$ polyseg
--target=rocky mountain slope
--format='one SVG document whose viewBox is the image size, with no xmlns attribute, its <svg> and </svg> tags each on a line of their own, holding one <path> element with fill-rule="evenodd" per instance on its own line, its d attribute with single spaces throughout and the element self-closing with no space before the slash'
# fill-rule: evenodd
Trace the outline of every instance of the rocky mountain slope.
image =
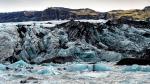
<svg viewBox="0 0 150 84">
<path fill-rule="evenodd" d="M 150 29 L 148 28 L 135 28 L 134 26 L 130 26 L 126 24 L 119 24 L 117 25 L 109 24 L 109 21 L 105 23 L 96 23 L 84 22 L 76 21 L 70 20 L 72 21 L 56 24 L 57 25 L 50 27 L 54 24 L 53 21 L 48 23 L 37 23 L 21 25 L 18 24 L 16 25 L 9 24 L 5 25 L 6 24 L 1 25 L 0 38 L 1 48 L 0 46 L 1 51 L 0 52 L 1 62 L 8 61 L 13 62 L 21 59 L 29 63 L 42 63 L 47 62 L 62 63 L 75 61 L 82 62 L 90 62 L 111 61 L 118 61 L 123 58 L 129 57 L 144 58 L 149 58 L 150 40 Z M 45 27 L 46 24 L 49 27 Z"/>
<path fill-rule="evenodd" d="M 150 6 L 149 6 L 145 7 L 145 8 L 141 10 L 139 9 L 125 10 L 117 10 L 109 11 L 108 14 L 109 14 L 108 18 L 116 19 L 123 18 L 129 19 L 132 20 L 145 20 L 150 21 Z"/>
<path fill-rule="evenodd" d="M 60 7 L 50 7 L 52 8 L 48 8 L 42 11 L 28 11 L 16 12 L 4 13 L 0 13 L 0 22 L 16 22 L 31 21 L 40 21 L 53 20 L 57 20 L 61 19 L 61 20 L 74 18 L 75 19 L 97 19 L 104 18 L 105 16 L 105 14 L 103 13 L 97 12 L 91 9 L 85 8 L 87 9 L 72 9 Z"/>
<path fill-rule="evenodd" d="M 0 13 L 0 20 L 1 24 L 3 22 L 15 22 L 32 21 L 44 21 L 53 20 L 57 20 L 62 19 L 60 20 L 71 19 L 121 19 L 119 18 L 124 19 L 124 18 L 130 20 L 145 20 L 150 21 L 150 9 L 149 11 L 150 7 L 148 6 L 141 10 L 140 9 L 126 10 L 115 10 L 107 12 L 98 12 L 88 8 L 82 9 L 72 9 L 60 7 L 54 7 L 48 8 L 42 11 L 28 11 L 16 12 L 4 13 Z"/>
<path fill-rule="evenodd" d="M 150 15 L 150 7 L 148 6 L 141 10 L 140 9 L 124 10 L 114 10 L 107 12 L 98 12 L 88 8 L 82 9 L 72 9 L 60 7 L 51 7 L 46 9 L 42 11 L 26 11 L 16 12 L 4 13 L 0 13 L 0 22 L 15 22 L 32 21 L 42 21 L 53 20 L 57 20 L 62 19 L 60 20 L 69 19 L 120 19 L 137 20 L 145 20 L 149 21 Z"/>
</svg>

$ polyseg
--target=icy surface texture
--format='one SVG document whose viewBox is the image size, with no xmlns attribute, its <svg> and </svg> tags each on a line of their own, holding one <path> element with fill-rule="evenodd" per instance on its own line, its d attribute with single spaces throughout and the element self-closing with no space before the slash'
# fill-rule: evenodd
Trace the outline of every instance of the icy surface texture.
<svg viewBox="0 0 150 84">
<path fill-rule="evenodd" d="M 3 70 L 1 71 L 6 70 L 6 65 L 0 64 L 0 70 Z"/>
<path fill-rule="evenodd" d="M 12 64 L 4 65 L 5 64 L 0 64 L 0 70 L 3 71 L 8 71 L 6 70 L 10 71 L 14 71 L 12 72 L 17 73 L 13 75 L 20 76 L 26 76 L 31 74 L 32 75 L 37 74 L 42 75 L 46 75 L 50 76 L 54 75 L 58 75 L 59 73 L 57 69 L 50 65 L 46 66 L 36 65 L 31 65 L 21 60 Z"/>
<path fill-rule="evenodd" d="M 93 69 L 92 65 L 84 64 L 73 64 L 67 67 L 67 71 L 91 71 Z"/>
<path fill-rule="evenodd" d="M 112 70 L 111 67 L 108 66 L 103 64 L 98 63 L 94 65 L 94 71 L 111 71 Z"/>
<path fill-rule="evenodd" d="M 39 70 L 36 72 L 37 74 L 46 75 L 58 75 L 59 74 L 56 69 L 55 70 L 53 66 L 48 66 L 46 67 L 42 68 L 44 69 Z"/>
<path fill-rule="evenodd" d="M 111 67 L 108 66 L 100 63 L 96 63 L 98 64 L 73 64 L 69 66 L 66 68 L 68 72 L 69 71 L 74 71 L 72 72 L 81 71 L 111 71 L 112 70 Z"/>
<path fill-rule="evenodd" d="M 19 61 L 12 64 L 8 65 L 8 67 L 13 69 L 24 68 L 32 66 L 31 65 L 27 63 L 22 60 Z"/>
<path fill-rule="evenodd" d="M 13 55 L 14 49 L 15 46 L 18 38 L 17 36 L 17 32 L 15 31 L 16 27 L 14 25 L 10 24 L 0 24 L 0 61 L 1 61 L 8 57 Z"/>
<path fill-rule="evenodd" d="M 150 66 L 143 66 L 137 65 L 133 65 L 131 66 L 127 66 L 122 70 L 124 71 L 128 71 L 135 72 L 139 71 L 144 72 L 150 72 Z"/>
<path fill-rule="evenodd" d="M 53 24 L 47 24 L 47 22 L 38 22 L 10 23 L 6 23 L 0 24 L 0 40 L 0 58 L 1 62 L 5 59 L 11 56 L 13 56 L 19 60 L 22 60 L 28 63 L 40 63 L 45 60 L 50 59 L 51 59 L 58 56 L 65 57 L 72 56 L 76 58 L 77 59 L 72 61 L 85 62 L 89 62 L 110 61 L 117 61 L 123 58 L 128 57 L 141 57 L 145 56 L 146 52 L 150 47 L 150 29 L 143 28 L 137 28 L 131 27 L 127 25 L 117 26 L 110 26 L 105 24 L 105 22 L 101 23 L 100 22 L 102 21 L 90 21 L 82 20 L 81 22 L 79 21 L 48 21 L 52 23 Z M 23 25 L 23 27 L 15 26 L 19 24 L 19 25 Z M 62 59 L 60 60 L 59 58 L 59 61 L 63 61 Z M 56 60 L 52 60 L 54 61 L 58 60 L 57 58 Z M 59 63 L 63 63 L 65 62 L 61 62 Z"/>
<path fill-rule="evenodd" d="M 64 69 L 68 66 L 72 66 L 73 65 L 72 63 L 60 64 L 55 64 L 37 65 L 32 65 L 33 69 L 30 69 L 24 68 L 21 70 L 12 69 L 6 70 L 0 70 L 0 79 L 1 79 L 0 83 L 11 84 L 19 84 L 23 82 L 26 82 L 26 84 L 36 84 L 34 83 L 43 84 L 71 84 L 69 83 L 76 84 L 114 84 L 149 84 L 150 82 L 150 74 L 149 72 L 141 71 L 137 70 L 139 71 L 131 71 L 123 71 L 121 70 L 127 67 L 125 66 L 115 66 L 113 62 L 105 63 L 102 62 L 101 65 L 104 65 L 108 67 L 111 67 L 112 70 L 106 71 L 77 71 L 69 72 Z M 91 64 L 83 63 L 74 63 L 75 66 L 75 64 L 81 67 L 81 66 L 83 67 L 85 65 L 89 65 Z M 138 66 L 147 68 L 150 66 Z M 135 65 L 133 66 L 135 67 Z"/>
</svg>

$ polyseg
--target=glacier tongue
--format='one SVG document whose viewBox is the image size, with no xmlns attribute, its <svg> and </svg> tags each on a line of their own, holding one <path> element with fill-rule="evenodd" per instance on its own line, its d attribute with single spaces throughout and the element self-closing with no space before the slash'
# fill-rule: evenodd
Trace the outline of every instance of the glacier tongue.
<svg viewBox="0 0 150 84">
<path fill-rule="evenodd" d="M 113 61 L 117 61 L 123 58 L 129 57 L 144 58 L 149 59 L 150 47 L 150 29 L 141 28 L 137 28 L 131 27 L 127 25 L 117 26 L 109 26 L 104 23 L 95 22 L 77 21 L 68 21 L 70 22 L 64 21 L 65 22 L 59 21 L 51 21 L 52 24 L 47 24 L 44 22 L 38 22 L 30 23 L 32 22 L 24 23 L 6 23 L 0 24 L 0 62 L 6 64 L 0 64 L 0 79 L 1 79 L 0 83 L 6 83 L 10 84 L 10 82 L 14 84 L 19 84 L 20 82 L 35 83 L 48 83 L 52 84 L 57 83 L 62 84 L 71 83 L 80 84 L 85 83 L 96 84 L 109 84 L 113 83 L 122 84 L 149 84 L 150 73 L 150 66 L 141 66 L 137 65 L 127 66 L 117 66 Z M 7 63 L 6 61 L 13 63 L 11 64 Z M 54 63 L 63 63 L 65 64 L 56 64 Z M 101 62 L 99 61 L 108 61 L 106 62 Z M 70 61 L 72 63 L 65 63 Z M 55 62 L 50 64 L 49 62 Z M 42 64 L 47 63 L 49 64 Z"/>
<path fill-rule="evenodd" d="M 60 63 L 76 61 L 85 62 L 111 61 L 117 61 L 123 58 L 130 57 L 148 57 L 147 52 L 150 47 L 150 37 L 147 36 L 150 34 L 150 29 L 145 29 L 130 27 L 128 25 L 116 26 L 111 26 L 107 25 L 104 23 L 96 23 L 81 21 L 73 21 L 55 22 L 51 21 L 52 24 L 49 24 L 49 26 L 45 23 L 40 24 L 39 22 L 30 23 L 26 24 L 16 23 L 17 24 L 11 23 L 5 23 L 0 25 L 0 33 L 0 56 L 1 62 L 5 61 L 5 59 L 11 56 L 12 56 L 18 60 L 23 60 L 27 62 L 28 63 L 40 63 L 44 61 L 45 60 L 49 59 L 49 62 L 59 62 Z M 70 57 L 68 56 L 75 58 L 75 60 L 68 60 L 64 61 L 65 57 Z M 57 58 L 53 59 L 55 58 L 53 57 L 59 57 Z M 48 26 L 43 26 L 46 25 Z"/>
</svg>

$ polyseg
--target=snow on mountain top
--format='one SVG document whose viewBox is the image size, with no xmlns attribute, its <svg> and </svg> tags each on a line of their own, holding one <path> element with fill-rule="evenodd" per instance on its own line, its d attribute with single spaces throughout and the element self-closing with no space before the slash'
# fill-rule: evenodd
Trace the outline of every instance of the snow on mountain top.
<svg viewBox="0 0 150 84">
<path fill-rule="evenodd" d="M 19 22 L 12 22 L 0 23 L 0 25 L 4 24 L 11 25 L 22 24 L 26 25 L 24 24 L 34 24 L 32 23 L 40 24 L 44 24 L 50 22 L 53 24 L 59 24 L 64 23 L 70 20 L 51 20 L 49 21 L 33 21 Z M 103 22 L 104 24 L 107 20 L 100 19 L 98 20 L 89 20 L 84 19 L 80 20 L 74 20 L 76 21 L 87 22 L 94 23 L 98 23 Z"/>
</svg>

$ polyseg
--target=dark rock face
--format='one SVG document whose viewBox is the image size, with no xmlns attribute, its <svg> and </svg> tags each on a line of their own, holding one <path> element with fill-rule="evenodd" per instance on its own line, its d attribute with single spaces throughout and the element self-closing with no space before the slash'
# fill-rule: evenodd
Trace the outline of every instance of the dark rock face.
<svg viewBox="0 0 150 84">
<path fill-rule="evenodd" d="M 150 28 L 150 22 L 144 21 L 137 21 L 125 19 L 119 19 L 119 22 L 123 24 L 127 24 L 136 28 Z"/>
<path fill-rule="evenodd" d="M 23 12 L 19 12 L 5 13 L 0 13 L 0 21 L 1 23 L 6 22 L 16 22 L 29 21 L 41 21 L 41 18 L 40 18 L 42 14 L 42 12 L 40 11 L 36 11 L 31 14 L 29 15 L 31 16 L 26 15 L 25 12 L 27 11 L 21 11 Z"/>
<path fill-rule="evenodd" d="M 13 56 L 11 56 L 7 58 L 3 61 L 11 62 L 9 63 L 14 63 L 18 61 L 18 59 Z"/>
<path fill-rule="evenodd" d="M 118 19 L 117 20 L 118 23 L 123 24 L 130 24 L 130 21 L 134 21 L 133 20 L 132 16 L 123 16 Z"/>
<path fill-rule="evenodd" d="M 104 27 L 105 26 L 103 26 L 100 24 L 94 24 L 87 22 L 79 22 L 71 21 L 63 24 L 61 24 L 57 26 L 61 28 L 62 26 L 67 32 L 69 41 L 76 41 L 78 39 L 86 39 L 84 40 L 88 43 L 94 44 L 93 45 L 97 43 L 99 41 L 98 37 L 99 38 L 98 36 Z"/>
<path fill-rule="evenodd" d="M 146 49 L 142 52 L 144 52 L 144 55 L 140 58 L 149 59 L 150 59 L 150 49 Z"/>
<path fill-rule="evenodd" d="M 130 26 L 132 26 L 136 28 L 150 28 L 150 22 L 148 21 L 148 17 L 146 21 L 135 21 L 132 16 L 123 16 L 118 19 L 114 19 L 109 21 L 109 26 L 111 22 L 111 26 L 113 22 L 114 25 L 114 23 L 118 25 L 121 24 L 126 24 Z"/>
<path fill-rule="evenodd" d="M 42 38 L 46 35 L 44 33 L 40 32 L 41 33 L 36 33 L 36 35 L 38 38 Z"/>
<path fill-rule="evenodd" d="M 132 58 L 127 58 L 123 59 L 116 63 L 118 64 L 115 65 L 131 65 L 135 64 L 142 65 L 150 65 L 150 59 L 146 59 Z"/>
<path fill-rule="evenodd" d="M 146 21 L 150 22 L 150 18 L 149 16 L 146 20 Z"/>
<path fill-rule="evenodd" d="M 17 30 L 19 34 L 20 39 L 21 38 L 22 38 L 26 37 L 24 35 L 27 31 L 27 29 L 23 26 L 25 25 L 17 25 L 18 29 Z"/>
<path fill-rule="evenodd" d="M 146 6 L 143 10 L 148 11 L 150 11 L 150 6 Z"/>
<path fill-rule="evenodd" d="M 54 20 L 65 19 L 69 19 L 71 14 L 70 10 L 71 12 L 71 9 L 63 8 L 49 8 L 45 10 L 44 10 L 42 14 L 42 19 L 45 20 Z"/>
</svg>

